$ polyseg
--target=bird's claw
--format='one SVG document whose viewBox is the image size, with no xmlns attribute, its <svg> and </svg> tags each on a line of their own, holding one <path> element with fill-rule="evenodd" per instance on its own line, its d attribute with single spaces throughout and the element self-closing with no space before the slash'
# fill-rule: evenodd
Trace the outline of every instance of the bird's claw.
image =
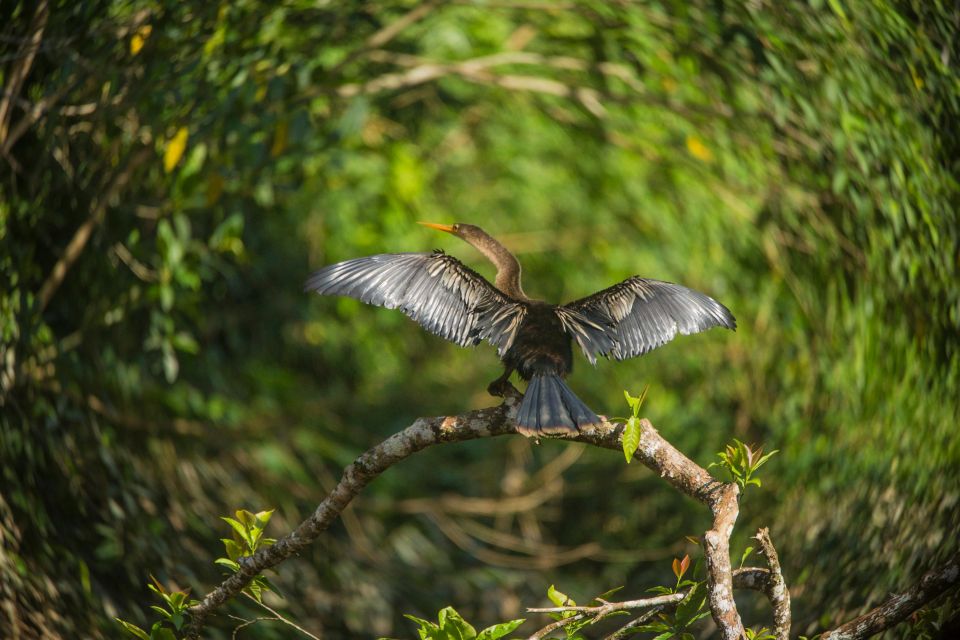
<svg viewBox="0 0 960 640">
<path fill-rule="evenodd" d="M 497 379 L 490 383 L 487 388 L 489 394 L 496 397 L 505 397 L 508 395 L 519 393 L 509 380 Z"/>
</svg>

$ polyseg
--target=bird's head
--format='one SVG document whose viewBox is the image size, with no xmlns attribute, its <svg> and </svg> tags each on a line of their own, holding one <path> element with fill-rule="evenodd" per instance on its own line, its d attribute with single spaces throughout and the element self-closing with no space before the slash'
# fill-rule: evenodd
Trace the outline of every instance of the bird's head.
<svg viewBox="0 0 960 640">
<path fill-rule="evenodd" d="M 487 236 L 483 230 L 474 225 L 462 223 L 455 223 L 451 225 L 440 224 L 425 222 L 418 222 L 424 226 L 446 232 L 456 236 L 468 242 L 472 240 Z"/>
</svg>

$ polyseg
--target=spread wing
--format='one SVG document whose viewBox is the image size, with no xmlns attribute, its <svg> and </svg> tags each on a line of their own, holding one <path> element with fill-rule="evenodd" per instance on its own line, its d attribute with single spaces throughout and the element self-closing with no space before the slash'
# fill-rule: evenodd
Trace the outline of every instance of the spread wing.
<svg viewBox="0 0 960 640">
<path fill-rule="evenodd" d="M 400 310 L 429 331 L 462 346 L 473 346 L 486 339 L 495 346 L 501 355 L 511 346 L 526 311 L 523 304 L 502 293 L 481 276 L 453 257 L 439 251 L 432 253 L 383 254 L 349 260 L 324 267 L 307 280 L 304 290 L 312 290 L 324 295 L 340 295 L 355 298 L 369 304 Z"/>
<path fill-rule="evenodd" d="M 635 277 L 585 298 L 557 307 L 557 313 L 565 329 L 578 343 L 589 361 L 595 363 L 597 354 L 622 360 L 646 353 L 673 339 L 678 333 L 688 335 L 718 326 L 736 329 L 736 320 L 726 307 L 707 295 L 672 283 Z"/>
</svg>

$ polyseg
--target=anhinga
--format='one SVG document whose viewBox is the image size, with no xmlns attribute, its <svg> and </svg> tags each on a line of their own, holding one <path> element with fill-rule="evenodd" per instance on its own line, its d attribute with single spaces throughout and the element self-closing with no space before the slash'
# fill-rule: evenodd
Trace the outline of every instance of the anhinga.
<svg viewBox="0 0 960 640">
<path fill-rule="evenodd" d="M 442 252 L 383 254 L 349 260 L 324 267 L 311 276 L 305 287 L 321 294 L 350 296 L 369 304 L 399 309 L 427 330 L 464 347 L 486 340 L 495 345 L 506 372 L 487 387 L 490 394 L 504 395 L 514 369 L 529 383 L 517 414 L 518 431 L 528 436 L 576 434 L 579 427 L 601 421 L 561 380 L 572 371 L 572 340 L 576 341 L 592 365 L 600 355 L 621 360 L 644 354 L 681 334 L 688 335 L 717 326 L 736 329 L 735 319 L 726 307 L 706 295 L 675 284 L 635 276 L 588 297 L 558 306 L 529 298 L 521 287 L 521 264 L 504 246 L 474 224 L 420 224 L 453 234 L 474 246 L 497 267 L 494 285 L 456 259 Z"/>
</svg>

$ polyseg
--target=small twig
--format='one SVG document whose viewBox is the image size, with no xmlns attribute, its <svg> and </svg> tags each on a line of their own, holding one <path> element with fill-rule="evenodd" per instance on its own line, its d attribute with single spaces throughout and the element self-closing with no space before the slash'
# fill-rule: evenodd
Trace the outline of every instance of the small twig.
<svg viewBox="0 0 960 640">
<path fill-rule="evenodd" d="M 821 640 L 858 640 L 875 635 L 900 623 L 925 604 L 931 601 L 949 589 L 960 585 L 960 552 L 957 552 L 941 566 L 931 570 L 924 574 L 919 581 L 903 592 L 892 596 L 882 604 L 869 612 L 833 630 L 827 631 L 821 636 Z"/>
<path fill-rule="evenodd" d="M 371 50 L 382 47 L 393 39 L 409 26 L 421 20 L 436 8 L 438 4 L 438 0 L 429 0 L 418 5 L 391 23 L 385 26 L 372 35 L 357 49 L 349 53 L 340 61 L 328 70 L 327 74 L 332 75 Z"/>
<path fill-rule="evenodd" d="M 619 602 L 610 602 L 596 606 L 570 606 L 543 608 L 527 608 L 528 613 L 548 613 L 581 612 L 591 616 L 602 617 L 616 611 L 638 609 L 645 609 L 657 606 L 664 606 L 678 603 L 686 597 L 686 591 L 648 598 Z"/>
<path fill-rule="evenodd" d="M 274 621 L 276 618 L 261 616 L 249 620 L 236 616 L 228 615 L 229 618 L 240 621 L 241 623 L 233 629 L 231 636 L 231 640 L 237 640 L 241 630 L 258 622 L 270 621 Z"/>
<path fill-rule="evenodd" d="M 527 640 L 540 640 L 544 638 L 554 631 L 563 627 L 579 621 L 585 618 L 586 614 L 582 613 L 558 620 L 536 631 L 529 636 Z"/>
<path fill-rule="evenodd" d="M 659 606 L 650 610 L 635 618 L 611 634 L 605 637 L 604 640 L 620 640 L 634 634 L 637 627 L 649 621 L 666 607 Z"/>
<path fill-rule="evenodd" d="M 259 600 L 244 591 L 243 595 L 253 602 L 274 615 L 274 619 L 290 626 L 313 640 L 321 640 L 320 637 L 308 631 L 285 617 L 278 612 Z"/>
</svg>

